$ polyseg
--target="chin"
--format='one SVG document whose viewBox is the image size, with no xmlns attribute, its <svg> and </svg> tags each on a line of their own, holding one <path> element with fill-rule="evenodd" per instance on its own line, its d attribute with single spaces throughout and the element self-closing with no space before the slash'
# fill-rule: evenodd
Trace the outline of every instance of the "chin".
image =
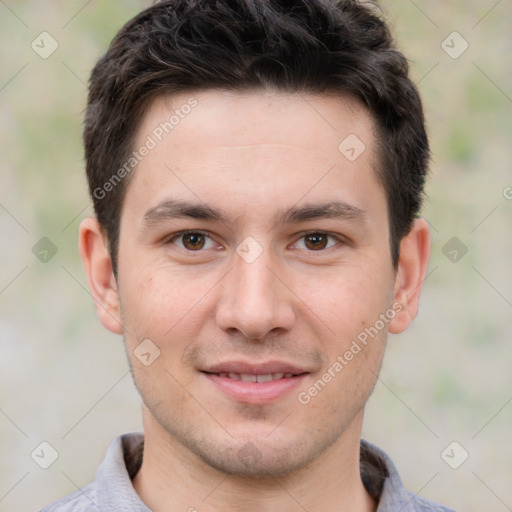
<svg viewBox="0 0 512 512">
<path fill-rule="evenodd" d="M 224 451 L 220 451 L 217 446 L 214 450 L 201 450 L 198 454 L 205 463 L 223 473 L 242 477 L 261 478 L 259 479 L 282 477 L 295 472 L 305 467 L 310 462 L 313 457 L 305 457 L 305 453 L 298 453 L 293 448 L 274 450 L 260 450 L 253 442 L 247 442 L 237 449 L 229 449 Z"/>
<path fill-rule="evenodd" d="M 271 439 L 266 432 L 259 437 L 257 435 L 217 440 L 201 438 L 201 440 L 188 438 L 181 440 L 182 444 L 192 452 L 205 464 L 225 474 L 243 477 L 260 478 L 270 478 L 283 477 L 306 468 L 330 446 L 336 441 L 337 436 L 320 436 L 316 437 L 306 436 L 295 439 L 279 437 Z"/>
</svg>

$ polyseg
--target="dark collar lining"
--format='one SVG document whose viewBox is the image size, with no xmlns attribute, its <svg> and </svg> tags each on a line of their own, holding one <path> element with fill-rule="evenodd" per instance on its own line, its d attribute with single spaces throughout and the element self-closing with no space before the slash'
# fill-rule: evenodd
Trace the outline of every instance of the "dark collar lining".
<svg viewBox="0 0 512 512">
<path fill-rule="evenodd" d="M 385 479 L 389 476 L 389 472 L 386 463 L 382 457 L 374 451 L 362 440 L 360 450 L 360 471 L 362 482 L 370 496 L 378 503 L 382 494 L 383 487 Z"/>
<path fill-rule="evenodd" d="M 131 443 L 123 442 L 123 452 L 126 469 L 131 480 L 133 480 L 136 475 L 140 469 L 142 464 L 144 448 L 144 441 L 142 436 L 140 436 L 136 443 Z"/>
</svg>

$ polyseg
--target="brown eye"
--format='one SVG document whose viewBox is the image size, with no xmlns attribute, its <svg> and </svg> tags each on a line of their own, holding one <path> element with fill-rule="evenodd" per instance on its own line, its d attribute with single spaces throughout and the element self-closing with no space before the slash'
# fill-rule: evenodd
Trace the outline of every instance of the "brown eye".
<svg viewBox="0 0 512 512">
<path fill-rule="evenodd" d="M 172 235 L 165 239 L 165 244 L 175 245 L 187 251 L 191 251 L 198 252 L 202 250 L 214 249 L 216 245 L 213 239 L 206 232 L 192 231 L 183 231 Z"/>
<path fill-rule="evenodd" d="M 296 249 L 305 250 L 311 252 L 320 252 L 331 248 L 338 245 L 343 245 L 343 240 L 339 237 L 335 235 L 320 231 L 318 232 L 312 231 L 302 235 L 294 245 Z"/>
<path fill-rule="evenodd" d="M 205 244 L 205 235 L 198 233 L 186 233 L 181 236 L 183 247 L 189 250 L 199 250 L 203 248 Z"/>
<path fill-rule="evenodd" d="M 319 233 L 313 233 L 311 234 L 305 235 L 304 239 L 305 241 L 305 245 L 308 249 L 315 250 L 321 250 L 326 248 L 328 241 L 329 236 L 327 234 Z"/>
</svg>

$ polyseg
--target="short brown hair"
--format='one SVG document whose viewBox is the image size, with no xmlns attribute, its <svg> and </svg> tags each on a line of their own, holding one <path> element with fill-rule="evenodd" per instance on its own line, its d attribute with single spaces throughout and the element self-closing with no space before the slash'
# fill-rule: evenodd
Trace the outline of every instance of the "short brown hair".
<svg viewBox="0 0 512 512">
<path fill-rule="evenodd" d="M 97 218 L 108 239 L 115 273 L 117 257 L 121 209 L 131 173 L 116 173 L 130 156 L 137 128 L 146 109 L 156 97 L 182 92 L 212 89 L 239 90 L 271 88 L 286 92 L 349 94 L 358 98 L 369 110 L 378 130 L 379 164 L 378 174 L 386 192 L 390 223 L 390 241 L 393 265 L 398 262 L 400 240 L 408 233 L 420 209 L 429 160 L 429 148 L 421 102 L 417 89 L 408 76 L 408 62 L 396 48 L 388 28 L 375 4 L 353 0 L 221 0 L 168 0 L 159 2 L 137 15 L 122 28 L 92 72 L 85 121 L 84 139 L 87 176 Z"/>
</svg>

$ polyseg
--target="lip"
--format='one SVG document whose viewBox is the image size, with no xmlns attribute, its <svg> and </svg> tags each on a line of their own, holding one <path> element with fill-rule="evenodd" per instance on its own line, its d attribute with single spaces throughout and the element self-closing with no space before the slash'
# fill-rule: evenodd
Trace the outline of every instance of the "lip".
<svg viewBox="0 0 512 512">
<path fill-rule="evenodd" d="M 295 389 L 310 373 L 298 366 L 290 363 L 275 361 L 270 361 L 256 364 L 239 361 L 230 361 L 214 365 L 200 372 L 225 395 L 238 402 L 249 404 L 266 404 L 276 402 Z M 236 380 L 220 374 L 233 373 L 253 375 L 265 375 L 274 373 L 293 374 L 294 376 L 263 382 L 248 382 L 240 380 Z"/>
<path fill-rule="evenodd" d="M 203 372 L 212 373 L 238 373 L 243 374 L 258 375 L 274 373 L 290 373 L 297 375 L 304 373 L 309 373 L 308 370 L 296 365 L 290 363 L 278 361 L 269 361 L 257 363 L 251 363 L 243 361 L 226 361 L 211 366 L 207 368 L 202 369 Z"/>
<path fill-rule="evenodd" d="M 230 398 L 240 403 L 253 404 L 264 404 L 276 402 L 295 389 L 310 374 L 304 373 L 291 377 L 264 382 L 248 382 L 237 380 L 211 373 L 201 373 L 221 391 Z"/>
</svg>

